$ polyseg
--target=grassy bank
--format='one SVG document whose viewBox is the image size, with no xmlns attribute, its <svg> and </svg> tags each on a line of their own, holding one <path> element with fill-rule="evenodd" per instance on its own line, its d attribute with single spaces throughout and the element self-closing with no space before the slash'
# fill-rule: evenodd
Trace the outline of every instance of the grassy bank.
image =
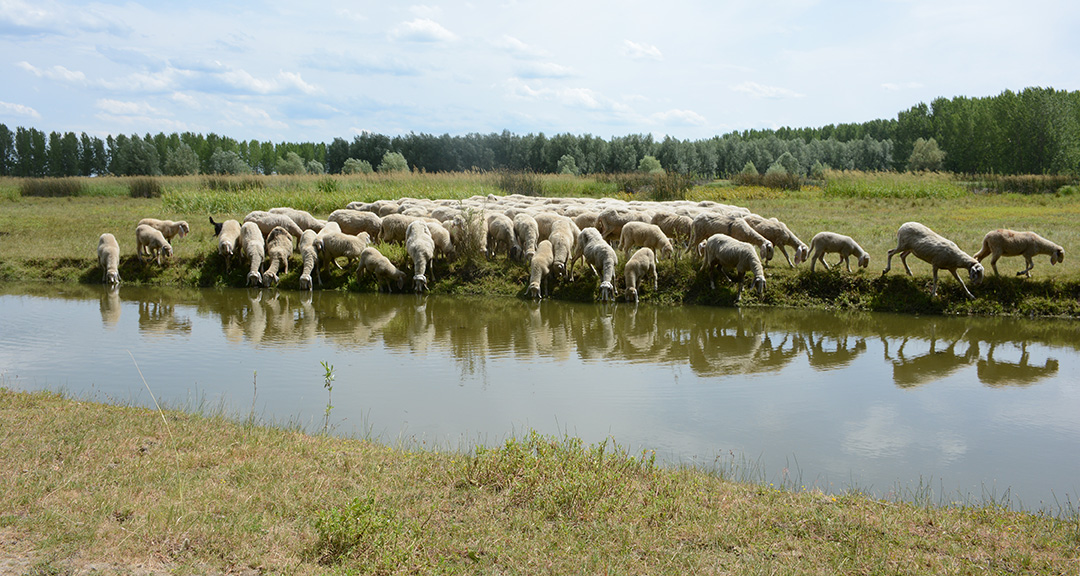
<svg viewBox="0 0 1080 576">
<path fill-rule="evenodd" d="M 1069 255 L 1080 242 L 1080 195 L 988 195 L 969 192 L 952 178 L 937 176 L 836 174 L 823 184 L 798 191 L 733 186 L 723 182 L 699 185 L 687 191 L 687 198 L 737 204 L 783 221 L 807 243 L 817 231 L 830 230 L 853 236 L 871 255 L 870 268 L 854 273 L 789 268 L 779 254 L 767 270 L 768 288 L 763 299 L 747 293 L 742 304 L 945 314 L 976 314 L 1080 317 L 1080 275 L 1072 255 L 1061 265 L 1050 267 L 1048 257 L 1038 256 L 1032 278 L 1016 278 L 1024 259 L 1004 258 L 998 264 L 1002 274 L 972 289 L 978 299 L 968 302 L 953 278 L 943 272 L 938 298 L 929 298 L 930 267 L 915 258 L 908 259 L 916 276 L 908 279 L 897 261 L 888 277 L 881 278 L 886 252 L 895 245 L 895 230 L 905 221 L 920 220 L 974 254 L 987 231 L 1001 227 L 1036 231 L 1064 246 Z M 249 211 L 287 204 L 323 216 L 351 201 L 406 197 L 451 198 L 503 193 L 495 176 L 482 174 L 433 175 L 413 174 L 390 177 L 252 177 L 217 182 L 203 178 L 161 179 L 160 197 L 132 198 L 116 194 L 118 179 L 90 179 L 86 195 L 60 198 L 20 197 L 12 180 L 0 185 L 0 281 L 30 280 L 95 283 L 101 280 L 95 257 L 96 237 L 106 230 L 115 234 L 122 245 L 121 275 L 126 283 L 148 285 L 241 286 L 245 278 L 239 269 L 226 273 L 207 219 L 241 218 Z M 528 271 L 501 258 L 495 261 L 476 259 L 437 265 L 432 292 L 521 296 Z M 659 263 L 660 290 L 643 290 L 643 299 L 666 304 L 693 303 L 733 306 L 734 288 L 722 282 L 714 289 L 697 273 L 695 257 Z M 145 216 L 189 220 L 193 233 L 175 243 L 176 257 L 166 267 L 142 266 L 134 256 L 133 224 Z M 564 176 L 541 179 L 545 195 L 627 197 L 613 182 Z M 555 298 L 587 301 L 595 297 L 596 279 L 589 274 L 555 289 Z M 324 288 L 374 292 L 374 283 L 338 272 Z M 281 289 L 295 289 L 298 284 L 298 256 L 282 280 Z M 382 247 L 395 263 L 402 264 L 408 259 L 399 247 Z"/>
<path fill-rule="evenodd" d="M 840 495 L 739 483 L 702 470 L 659 468 L 648 454 L 629 454 L 610 443 L 588 446 L 573 439 L 526 435 L 492 448 L 450 452 L 389 447 L 360 440 L 308 435 L 293 429 L 259 426 L 222 417 L 79 402 L 50 393 L 19 393 L 0 388 L 0 424 L 4 431 L 0 465 L 0 555 L 30 574 L 65 574 L 94 565 L 100 573 L 202 573 L 206 571 L 305 574 L 479 573 L 774 574 L 779 573 L 1074 574 L 1080 554 L 1080 523 L 1075 519 L 1008 511 L 992 505 L 935 506 L 925 502 L 876 501 L 855 493 Z"/>
</svg>

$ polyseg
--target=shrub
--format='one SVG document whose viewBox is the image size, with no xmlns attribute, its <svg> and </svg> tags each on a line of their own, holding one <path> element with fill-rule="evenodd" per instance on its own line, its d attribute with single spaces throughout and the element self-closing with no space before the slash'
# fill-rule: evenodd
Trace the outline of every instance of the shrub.
<svg viewBox="0 0 1080 576">
<path fill-rule="evenodd" d="M 940 149 L 938 144 L 934 138 L 927 140 L 919 137 L 914 143 L 913 150 L 909 158 L 908 165 L 908 170 L 913 172 L 922 171 L 932 171 L 936 172 L 941 170 L 946 153 Z"/>
<path fill-rule="evenodd" d="M 1057 193 L 1063 186 L 1076 185 L 1077 181 L 1076 177 L 1068 175 L 1060 175 L 1046 174 L 1044 175 L 1011 175 L 1007 176 L 995 175 L 980 176 L 981 185 L 989 192 L 1004 193 L 1032 194 L 1050 194 Z"/>
<path fill-rule="evenodd" d="M 323 513 L 314 522 L 317 538 L 314 547 L 314 554 L 319 564 L 330 565 L 349 560 L 357 561 L 368 571 L 384 574 L 398 566 L 405 559 L 397 541 L 405 534 L 405 525 L 393 512 L 375 502 L 374 497 L 364 498 L 356 498 L 344 508 L 336 508 Z"/>
<path fill-rule="evenodd" d="M 773 163 L 767 171 L 762 181 L 763 185 L 769 188 L 789 190 L 799 190 L 801 187 L 801 177 L 797 174 L 791 173 L 778 161 Z"/>
<path fill-rule="evenodd" d="M 374 170 L 371 164 L 366 160 L 362 160 L 353 158 L 349 158 L 344 163 L 342 170 L 342 174 L 372 174 Z"/>
<path fill-rule="evenodd" d="M 762 176 L 759 173 L 752 161 L 747 161 L 743 168 L 739 173 L 732 177 L 732 181 L 737 185 L 744 186 L 761 186 L 763 182 Z"/>
<path fill-rule="evenodd" d="M 46 197 L 62 197 L 81 196 L 85 191 L 85 185 L 81 180 L 74 178 L 34 178 L 21 180 L 19 193 L 23 196 Z"/>
<path fill-rule="evenodd" d="M 319 179 L 316 186 L 319 191 L 325 194 L 329 194 L 337 192 L 339 190 L 338 181 L 330 176 L 326 176 Z"/>
<path fill-rule="evenodd" d="M 237 174 L 248 174 L 252 172 L 252 168 L 242 159 L 238 153 L 231 151 L 225 151 L 219 148 L 213 152 L 208 165 L 210 172 L 216 174 L 236 175 Z"/>
<path fill-rule="evenodd" d="M 566 174 L 577 175 L 579 172 L 574 156 L 565 153 L 559 160 L 557 166 L 557 170 L 559 174 Z"/>
<path fill-rule="evenodd" d="M 278 174 L 285 175 L 297 175 L 305 173 L 306 169 L 303 159 L 297 153 L 290 151 L 285 154 L 276 164 L 276 170 Z"/>
<path fill-rule="evenodd" d="M 173 176 L 192 175 L 199 173 L 200 164 L 199 157 L 188 144 L 182 142 L 177 147 L 169 148 L 166 152 L 165 157 L 164 174 Z"/>
<path fill-rule="evenodd" d="M 131 180 L 129 186 L 130 196 L 133 198 L 157 198 L 161 197 L 163 190 L 161 183 L 157 179 L 149 177 L 139 177 Z"/>
<path fill-rule="evenodd" d="M 542 177 L 532 172 L 524 171 L 503 171 L 499 173 L 497 182 L 498 188 L 508 194 L 519 194 L 527 196 L 542 196 L 544 192 L 543 180 Z"/>
<path fill-rule="evenodd" d="M 384 155 L 377 169 L 379 173 L 403 172 L 407 172 L 409 169 L 407 161 L 403 155 L 399 152 L 388 151 Z"/>
<path fill-rule="evenodd" d="M 657 201 L 685 200 L 688 192 L 692 187 L 694 183 L 692 178 L 688 175 L 676 173 L 672 173 L 660 174 L 654 175 L 652 188 L 647 195 L 651 200 Z"/>
<path fill-rule="evenodd" d="M 638 167 L 639 171 L 650 174 L 663 174 L 664 170 L 658 159 L 650 155 L 645 155 L 640 161 Z"/>
<path fill-rule="evenodd" d="M 305 165 L 305 169 L 308 174 L 312 174 L 316 175 L 325 173 L 325 169 L 323 164 L 315 160 L 309 160 Z"/>
</svg>

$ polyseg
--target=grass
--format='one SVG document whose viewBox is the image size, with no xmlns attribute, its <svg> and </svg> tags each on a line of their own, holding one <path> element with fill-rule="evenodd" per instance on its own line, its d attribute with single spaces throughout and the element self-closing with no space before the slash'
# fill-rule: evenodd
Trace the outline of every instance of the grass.
<svg viewBox="0 0 1080 576">
<path fill-rule="evenodd" d="M 38 573 L 73 573 L 83 566 L 108 563 L 117 574 L 150 567 L 157 573 L 202 573 L 207 571 L 305 574 L 626 573 L 630 574 L 765 573 L 1062 574 L 1075 572 L 1080 551 L 1080 525 L 1074 512 L 1057 516 L 1010 511 L 991 503 L 936 506 L 920 501 L 873 500 L 855 491 L 841 494 L 737 482 L 701 469 L 657 467 L 650 453 L 631 454 L 610 441 L 586 446 L 576 439 L 527 433 L 498 445 L 452 450 L 422 450 L 306 433 L 292 427 L 264 427 L 215 413 L 196 414 L 97 404 L 46 392 L 18 393 L 0 387 L 0 424 L 4 431 L 0 460 L 0 550 L 6 556 L 27 555 Z"/>
<path fill-rule="evenodd" d="M 1001 227 L 1034 230 L 1064 246 L 1069 254 L 1080 244 L 1080 194 L 978 194 L 964 191 L 961 184 L 947 175 L 875 174 L 827 172 L 825 186 L 807 186 L 797 191 L 735 186 L 723 181 L 697 185 L 685 193 L 689 201 L 711 200 L 745 206 L 760 214 L 780 218 L 807 243 L 816 231 L 829 230 L 852 236 L 871 254 L 871 266 L 852 275 L 836 272 L 809 273 L 806 266 L 791 270 L 779 254 L 767 270 L 769 286 L 764 299 L 745 294 L 743 304 L 955 314 L 1080 316 L 1080 277 L 1070 255 L 1063 265 L 1050 266 L 1047 257 L 1038 257 L 1032 279 L 1014 277 L 1023 266 L 1023 258 L 1006 258 L 998 262 L 1002 275 L 972 289 L 979 299 L 967 302 L 954 279 L 944 274 L 937 299 L 929 299 L 930 266 L 910 257 L 915 277 L 908 279 L 897 261 L 888 277 L 880 278 L 887 251 L 895 246 L 895 231 L 904 221 L 920 220 L 973 254 L 987 231 Z M 116 235 L 122 247 L 121 278 L 134 285 L 239 286 L 245 283 L 238 267 L 226 274 L 207 218 L 242 218 L 248 211 L 288 204 L 322 217 L 349 202 L 402 197 L 455 198 L 502 193 L 496 173 L 332 176 L 180 178 L 160 179 L 161 198 L 130 198 L 126 179 L 85 179 L 84 188 L 125 189 L 119 194 L 53 198 L 18 196 L 19 180 L 0 180 L 0 281 L 28 279 L 58 282 L 99 282 L 95 254 L 97 237 L 106 230 Z M 497 260 L 472 259 L 451 264 L 436 263 L 437 279 L 430 287 L 436 293 L 521 296 L 526 280 L 525 268 Z M 660 291 L 643 290 L 643 299 L 667 304 L 694 303 L 733 306 L 735 289 L 722 283 L 715 291 L 698 275 L 691 256 L 660 262 Z M 174 244 L 176 256 L 166 267 L 142 266 L 134 257 L 134 243 L 130 238 L 134 223 L 146 216 L 190 221 L 192 233 Z M 546 195 L 635 198 L 620 191 L 617 177 L 530 176 L 531 186 L 539 183 Z M 596 279 L 584 274 L 576 282 L 555 288 L 555 298 L 592 301 Z M 375 291 L 374 282 L 339 274 L 327 284 L 330 289 Z M 297 286 L 300 266 L 292 266 L 280 285 L 287 290 Z M 399 265 L 406 261 L 405 251 L 390 247 L 386 254 Z"/>
</svg>

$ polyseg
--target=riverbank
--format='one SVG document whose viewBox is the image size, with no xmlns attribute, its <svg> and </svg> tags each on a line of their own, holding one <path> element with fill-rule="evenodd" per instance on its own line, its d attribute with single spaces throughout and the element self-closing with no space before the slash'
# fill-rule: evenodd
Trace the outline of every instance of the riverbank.
<svg viewBox="0 0 1080 576">
<path fill-rule="evenodd" d="M 699 469 L 664 469 L 647 454 L 629 454 L 613 445 L 587 446 L 574 439 L 526 435 L 486 449 L 447 451 L 431 447 L 390 447 L 366 441 L 307 434 L 290 426 L 269 427 L 225 417 L 107 405 L 70 399 L 51 393 L 22 393 L 0 388 L 0 423 L 5 431 L 0 459 L 0 566 L 25 566 L 24 574 L 84 573 L 92 566 L 99 574 L 232 573 L 650 573 L 986 573 L 1062 574 L 1075 572 L 1080 551 L 1080 523 L 1075 519 L 1009 511 L 992 504 L 937 506 L 913 496 L 911 502 L 879 501 L 855 493 L 828 495 L 817 491 L 739 483 Z"/>
<path fill-rule="evenodd" d="M 937 298 L 928 296 L 932 282 L 929 265 L 910 257 L 915 277 L 908 278 L 897 261 L 891 274 L 881 277 L 887 250 L 895 246 L 895 228 L 909 219 L 923 222 L 975 253 L 985 232 L 1000 227 L 1035 230 L 1065 247 L 1068 255 L 1079 242 L 1080 195 L 979 195 L 955 191 L 918 193 L 898 189 L 894 182 L 866 177 L 870 191 L 837 193 L 815 188 L 794 192 L 709 184 L 691 189 L 686 198 L 742 205 L 762 215 L 780 218 L 806 243 L 817 231 L 830 230 L 853 236 L 871 255 L 871 265 L 852 274 L 839 270 L 810 272 L 806 264 L 791 269 L 779 253 L 767 268 L 768 287 L 763 297 L 744 291 L 742 306 L 776 306 L 936 314 L 1080 317 L 1080 275 L 1071 255 L 1061 265 L 1051 266 L 1046 256 L 1037 257 L 1031 278 L 1015 277 L 1023 265 L 1023 258 L 1004 258 L 998 263 L 1001 277 L 989 272 L 983 284 L 971 288 L 977 299 L 969 300 L 948 272 L 942 272 Z M 282 190 L 206 191 L 191 183 L 165 190 L 160 198 L 100 197 L 38 198 L 3 195 L 0 213 L 0 281 L 101 282 L 95 254 L 97 235 L 107 231 L 116 234 L 122 249 L 120 274 L 127 285 L 203 286 L 244 286 L 244 274 L 238 267 L 226 272 L 207 218 L 241 218 L 249 210 L 290 204 L 322 216 L 352 200 L 407 196 L 464 198 L 470 195 L 502 192 L 480 176 L 411 175 L 395 180 L 378 180 L 350 189 L 334 180 L 299 181 Z M 527 269 L 501 257 L 491 261 L 481 258 L 436 263 L 431 293 L 522 297 L 527 280 Z M 643 288 L 642 300 L 668 305 L 691 304 L 735 306 L 735 287 L 721 280 L 715 289 L 697 269 L 698 259 L 684 254 L 678 261 L 662 260 L 659 264 L 659 289 Z M 134 255 L 133 224 L 145 216 L 190 221 L 192 234 L 173 243 L 176 256 L 163 267 L 141 264 Z M 586 302 L 595 299 L 597 279 L 587 272 L 573 282 L 554 287 L 553 298 Z M 321 289 L 375 292 L 375 282 L 337 270 Z M 558 194 L 597 193 L 585 179 L 572 180 L 559 180 Z M 296 255 L 289 273 L 281 277 L 280 290 L 297 289 L 300 266 Z M 394 261 L 402 266 L 408 258 L 399 246 L 379 246 Z"/>
</svg>

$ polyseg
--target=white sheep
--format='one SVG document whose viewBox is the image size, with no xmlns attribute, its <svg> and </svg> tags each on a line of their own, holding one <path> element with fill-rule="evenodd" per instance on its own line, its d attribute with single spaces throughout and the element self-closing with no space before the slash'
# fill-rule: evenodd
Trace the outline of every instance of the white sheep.
<svg viewBox="0 0 1080 576">
<path fill-rule="evenodd" d="M 162 233 L 157 229 L 145 224 L 141 224 L 136 227 L 136 253 L 141 263 L 145 263 L 144 256 L 155 257 L 159 266 L 161 265 L 163 257 L 167 258 L 172 256 L 173 252 L 171 246 Z"/>
<path fill-rule="evenodd" d="M 253 223 L 257 225 L 261 233 L 265 239 L 274 228 L 279 226 L 287 230 L 293 237 L 298 238 L 302 235 L 303 230 L 290 218 L 286 215 L 282 214 L 276 214 L 265 211 L 253 211 L 244 216 L 244 223 Z"/>
<path fill-rule="evenodd" d="M 262 285 L 268 287 L 279 284 L 278 270 L 283 275 L 288 273 L 288 262 L 294 247 L 292 237 L 287 230 L 281 227 L 275 227 L 267 237 L 266 244 L 267 267 L 262 276 Z"/>
<path fill-rule="evenodd" d="M 234 255 L 238 253 L 240 244 L 241 226 L 239 222 L 233 218 L 220 223 L 214 222 L 211 216 L 210 221 L 215 229 L 215 234 L 218 238 L 218 252 L 226 262 L 226 272 L 230 269 L 231 261 Z"/>
<path fill-rule="evenodd" d="M 489 257 L 494 257 L 500 252 L 504 252 L 509 257 L 521 251 L 514 229 L 514 221 L 504 214 L 496 212 L 487 215 L 487 237 L 486 242 Z"/>
<path fill-rule="evenodd" d="M 572 268 L 575 261 L 582 257 L 596 275 L 601 278 L 598 299 L 602 301 L 612 301 L 617 293 L 615 286 L 615 270 L 618 260 L 616 252 L 603 238 L 598 229 L 594 228 L 587 228 L 582 230 L 573 249 L 573 257 L 570 263 L 571 271 L 569 276 L 572 280 Z"/>
<path fill-rule="evenodd" d="M 741 213 L 732 212 L 720 213 L 706 212 L 698 215 L 694 218 L 692 223 L 691 242 L 698 245 L 713 235 L 718 233 L 730 236 L 738 240 L 758 246 L 760 258 L 767 261 L 773 257 L 773 243 L 755 231 L 746 221 Z"/>
<path fill-rule="evenodd" d="M 624 223 L 619 239 L 619 245 L 624 254 L 629 255 L 631 249 L 635 247 L 648 247 L 661 256 L 672 257 L 674 249 L 671 241 L 659 226 L 654 224 L 636 221 Z"/>
<path fill-rule="evenodd" d="M 1025 270 L 1016 273 L 1030 277 L 1030 271 L 1034 266 L 1032 258 L 1037 255 L 1049 255 L 1051 266 L 1064 260 L 1064 248 L 1052 242 L 1031 231 L 1017 231 L 1006 229 L 999 229 L 987 233 L 984 237 L 981 250 L 973 257 L 980 262 L 988 255 L 992 255 L 990 262 L 996 276 L 998 272 L 996 264 L 1000 257 L 1024 256 L 1026 264 Z"/>
<path fill-rule="evenodd" d="M 553 257 L 552 272 L 556 279 L 561 279 L 566 274 L 572 251 L 576 244 L 577 235 L 574 231 L 576 227 L 570 219 L 564 216 L 560 217 L 552 222 L 550 232 L 547 239 L 551 242 L 553 250 Z M 573 280 L 572 270 L 570 270 L 569 280 Z"/>
<path fill-rule="evenodd" d="M 534 217 L 526 213 L 519 213 L 513 216 L 515 235 L 518 239 L 522 252 L 522 258 L 527 264 L 535 253 L 538 248 L 539 237 L 538 224 Z"/>
<path fill-rule="evenodd" d="M 771 242 L 774 248 L 779 248 L 791 268 L 806 260 L 810 249 L 782 222 L 775 218 L 765 218 L 756 214 L 750 214 L 743 217 L 746 222 L 760 235 Z M 794 262 L 786 251 L 785 246 L 792 246 L 795 251 Z"/>
<path fill-rule="evenodd" d="M 647 247 L 643 247 L 636 251 L 627 262 L 624 268 L 624 277 L 626 288 L 626 300 L 637 303 L 639 299 L 638 290 L 639 282 L 647 276 L 651 274 L 653 281 L 653 291 L 658 290 L 658 280 L 656 266 L 656 256 L 653 250 Z"/>
<path fill-rule="evenodd" d="M 935 296 L 938 285 L 938 269 L 948 269 L 960 284 L 969 298 L 975 298 L 956 272 L 957 268 L 966 268 L 973 286 L 980 283 L 984 274 L 983 266 L 974 258 L 959 249 L 955 243 L 943 237 L 921 223 L 908 222 L 900 226 L 897 233 L 898 243 L 896 248 L 888 251 L 887 267 L 882 272 L 883 276 L 889 272 L 893 255 L 899 253 L 906 272 L 910 277 L 912 273 L 906 262 L 907 255 L 913 253 L 920 259 L 931 264 L 933 271 L 933 286 L 931 292 L 931 297 Z"/>
<path fill-rule="evenodd" d="M 259 226 L 254 222 L 245 222 L 241 227 L 241 247 L 243 252 L 250 261 L 250 268 L 247 278 L 247 286 L 260 286 L 262 278 L 261 273 L 262 263 L 265 257 L 265 241 Z"/>
<path fill-rule="evenodd" d="M 275 214 L 281 214 L 287 216 L 303 230 L 313 230 L 316 232 L 320 231 L 327 221 L 317 219 L 306 211 L 288 207 L 278 207 L 272 208 L 268 212 Z"/>
<path fill-rule="evenodd" d="M 408 226 L 419 217 L 395 213 L 382 216 L 380 238 L 383 243 L 390 243 L 403 244 L 405 240 L 405 233 Z"/>
<path fill-rule="evenodd" d="M 434 242 L 437 255 L 441 254 L 446 259 L 453 260 L 456 256 L 456 250 L 449 231 L 443 224 L 432 219 L 425 219 Z"/>
<path fill-rule="evenodd" d="M 299 279 L 299 289 L 311 291 L 313 288 L 313 284 L 311 274 L 314 269 L 316 276 L 321 287 L 321 275 L 318 269 L 318 256 L 321 246 L 321 242 L 317 234 L 314 230 L 309 229 L 304 231 L 299 241 L 297 249 L 301 256 L 303 264 L 302 270 Z"/>
<path fill-rule="evenodd" d="M 342 209 L 331 212 L 327 219 L 328 222 L 334 222 L 338 224 L 342 233 L 355 235 L 366 231 L 373 240 L 378 240 L 382 231 L 382 217 L 373 212 L 350 209 Z"/>
<path fill-rule="evenodd" d="M 187 221 L 181 221 L 163 220 L 152 218 L 144 218 L 139 221 L 137 225 L 147 225 L 161 232 L 166 241 L 171 243 L 174 237 L 178 236 L 182 238 L 191 231 Z"/>
<path fill-rule="evenodd" d="M 679 214 L 665 210 L 661 210 L 654 213 L 651 223 L 659 226 L 664 233 L 669 237 L 682 242 L 685 246 L 690 240 L 693 219 L 687 215 Z"/>
<path fill-rule="evenodd" d="M 406 250 L 413 262 L 413 275 L 414 290 L 417 294 L 427 290 L 427 278 L 424 274 L 430 274 L 428 267 L 434 257 L 435 244 L 430 232 L 428 224 L 423 221 L 415 221 L 407 227 L 405 244 Z"/>
<path fill-rule="evenodd" d="M 362 251 L 356 275 L 360 276 L 365 272 L 370 273 L 375 277 L 377 286 L 381 290 L 382 285 L 386 284 L 387 292 L 391 292 L 391 282 L 395 282 L 399 290 L 403 289 L 406 276 L 405 272 L 397 269 L 390 260 L 373 247 L 369 246 Z"/>
<path fill-rule="evenodd" d="M 612 242 L 620 236 L 623 226 L 629 221 L 651 222 L 652 218 L 651 214 L 634 210 L 630 210 L 618 208 L 607 208 L 599 212 L 596 223 L 596 228 L 601 234 L 604 240 L 608 242 Z"/>
<path fill-rule="evenodd" d="M 120 247 L 114 235 L 110 233 L 103 233 L 99 238 L 98 249 L 97 247 L 98 262 L 103 271 L 102 282 L 112 285 L 118 285 L 121 281 L 118 270 L 120 255 Z"/>
<path fill-rule="evenodd" d="M 750 271 L 753 275 L 752 285 L 759 297 L 763 295 L 766 287 L 766 281 L 762 264 L 758 252 L 754 250 L 753 246 L 722 233 L 716 233 L 704 241 L 698 244 L 698 254 L 703 257 L 701 272 L 705 272 L 716 266 L 728 279 L 734 281 L 738 286 L 736 298 L 736 302 L 740 301 L 743 288 L 743 282 L 746 272 Z M 728 273 L 729 268 L 735 272 L 734 280 Z M 715 283 L 710 275 L 710 285 L 715 289 Z"/>
<path fill-rule="evenodd" d="M 823 257 L 829 253 L 837 253 L 841 256 L 837 264 L 844 263 L 849 273 L 851 272 L 849 257 L 853 255 L 857 257 L 857 266 L 863 268 L 869 267 L 870 255 L 857 243 L 851 237 L 827 231 L 823 231 L 813 237 L 810 244 L 810 269 L 814 272 L 816 262 L 820 261 L 827 270 L 831 269 Z"/>
<path fill-rule="evenodd" d="M 530 276 L 526 291 L 527 297 L 541 299 L 546 294 L 550 294 L 549 283 L 551 268 L 554 258 L 551 240 L 542 240 L 537 246 L 529 262 Z"/>
<path fill-rule="evenodd" d="M 337 262 L 337 258 L 347 258 L 347 265 L 351 266 L 355 262 L 357 262 L 370 242 L 370 236 L 365 231 L 355 235 L 332 231 L 328 233 L 317 235 L 316 240 L 321 244 L 320 253 L 325 267 L 335 266 L 339 270 L 344 268 Z"/>
</svg>

